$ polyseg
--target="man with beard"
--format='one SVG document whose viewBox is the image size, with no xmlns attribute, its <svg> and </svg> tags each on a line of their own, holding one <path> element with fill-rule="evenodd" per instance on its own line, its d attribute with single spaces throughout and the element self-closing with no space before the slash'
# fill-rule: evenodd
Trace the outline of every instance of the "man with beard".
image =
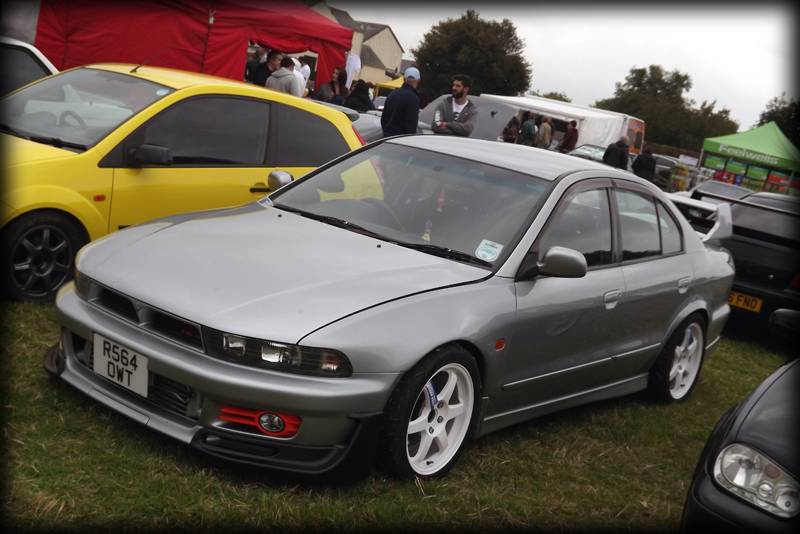
<svg viewBox="0 0 800 534">
<path fill-rule="evenodd" d="M 452 135 L 468 137 L 474 129 L 478 112 L 477 107 L 467 98 L 473 81 L 466 75 L 457 75 L 453 77 L 451 91 L 452 95 L 444 99 L 437 107 L 434 114 L 432 129 L 435 134 Z"/>
</svg>

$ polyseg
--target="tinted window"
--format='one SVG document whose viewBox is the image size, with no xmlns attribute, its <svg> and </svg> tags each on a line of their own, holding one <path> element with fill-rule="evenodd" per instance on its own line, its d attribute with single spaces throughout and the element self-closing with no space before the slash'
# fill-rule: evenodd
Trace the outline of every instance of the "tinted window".
<svg viewBox="0 0 800 534">
<path fill-rule="evenodd" d="M 260 101 L 237 98 L 219 97 L 205 97 L 186 100 L 177 103 L 158 115 L 146 124 L 143 142 L 169 148 L 174 164 L 204 165 L 231 164 L 260 166 L 264 164 L 269 116 L 269 104 Z"/>
<path fill-rule="evenodd" d="M 540 258 L 553 246 L 561 246 L 573 249 L 583 253 L 589 267 L 611 263 L 612 259 L 611 228 L 609 207 L 607 194 L 605 189 L 597 189 L 578 193 L 561 205 L 554 218 L 549 222 L 548 227 L 539 245 Z"/>
<path fill-rule="evenodd" d="M 0 45 L 0 63 L 2 66 L 2 76 L 0 76 L 0 95 L 3 95 L 38 79 L 50 74 L 44 67 L 31 53 L 24 49 L 6 45 Z"/>
<path fill-rule="evenodd" d="M 763 198 L 753 197 L 746 198 L 746 201 L 765 205 L 766 209 L 760 209 L 756 207 L 740 204 L 734 204 L 731 209 L 735 233 L 747 234 L 749 230 L 780 237 L 794 241 L 800 242 L 800 214 L 794 216 L 787 213 L 771 211 L 767 208 L 774 207 L 787 211 L 799 212 L 797 205 L 788 202 L 772 203 L 765 202 Z"/>
<path fill-rule="evenodd" d="M 657 207 L 661 232 L 662 254 L 669 254 L 679 252 L 682 248 L 682 236 L 676 222 L 663 205 L 659 203 Z"/>
<path fill-rule="evenodd" d="M 616 199 L 619 211 L 620 220 L 623 261 L 637 259 L 660 254 L 660 242 L 655 203 L 652 198 L 631 191 L 621 190 L 615 190 Z"/>
<path fill-rule="evenodd" d="M 335 126 L 327 120 L 311 113 L 289 106 L 276 104 L 277 110 L 277 122 L 276 135 L 274 140 L 275 148 L 272 152 L 273 156 L 272 166 L 299 167 L 317 167 L 349 151 L 349 147 Z"/>
</svg>

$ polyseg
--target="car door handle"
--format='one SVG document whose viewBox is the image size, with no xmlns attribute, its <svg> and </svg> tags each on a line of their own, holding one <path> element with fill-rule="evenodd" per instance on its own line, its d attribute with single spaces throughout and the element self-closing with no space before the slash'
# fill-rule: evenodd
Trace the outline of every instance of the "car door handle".
<svg viewBox="0 0 800 534">
<path fill-rule="evenodd" d="M 678 280 L 678 290 L 681 295 L 687 291 L 692 280 L 692 276 L 688 276 Z"/>
<path fill-rule="evenodd" d="M 250 192 L 253 193 L 265 193 L 270 192 L 270 189 L 266 184 L 262 183 L 257 183 L 250 187 Z"/>
<path fill-rule="evenodd" d="M 606 292 L 603 297 L 604 302 L 606 310 L 611 310 L 616 306 L 622 294 L 621 290 L 617 289 Z"/>
</svg>

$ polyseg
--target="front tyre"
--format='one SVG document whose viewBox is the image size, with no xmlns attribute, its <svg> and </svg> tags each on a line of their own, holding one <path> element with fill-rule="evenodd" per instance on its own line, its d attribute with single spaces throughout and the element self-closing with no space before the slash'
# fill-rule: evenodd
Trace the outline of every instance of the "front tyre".
<svg viewBox="0 0 800 534">
<path fill-rule="evenodd" d="M 471 437 L 475 426 L 481 389 L 479 372 L 474 357 L 459 347 L 444 347 L 435 351 L 420 362 L 404 376 L 387 403 L 384 442 L 380 451 L 382 463 L 385 469 L 398 478 L 425 477 L 441 476 L 453 466 Z"/>
<path fill-rule="evenodd" d="M 11 299 L 37 301 L 52 299 L 59 287 L 72 277 L 74 257 L 78 250 L 86 241 L 84 233 L 70 218 L 55 212 L 41 211 L 22 216 L 4 228 L 0 240 L 2 271 L 0 277 L 4 291 Z"/>
<path fill-rule="evenodd" d="M 666 402 L 674 402 L 681 401 L 687 398 L 696 384 L 703 361 L 705 350 L 705 322 L 702 316 L 698 314 L 693 314 L 683 321 L 676 329 L 663 348 L 650 372 L 648 389 L 655 399 Z"/>
</svg>

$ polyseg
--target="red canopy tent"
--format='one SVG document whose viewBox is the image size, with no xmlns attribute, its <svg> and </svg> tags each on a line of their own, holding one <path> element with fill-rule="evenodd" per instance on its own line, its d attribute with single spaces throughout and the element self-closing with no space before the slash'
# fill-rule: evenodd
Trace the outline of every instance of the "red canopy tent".
<svg viewBox="0 0 800 534">
<path fill-rule="evenodd" d="M 351 46 L 352 30 L 336 24 L 300 2 L 284 0 L 266 2 L 255 0 L 134 0 L 123 2 L 99 2 L 95 0 L 41 0 L 35 44 L 60 70 L 94 62 L 120 62 L 177 68 L 242 80 L 246 61 L 246 51 L 249 39 L 272 49 L 290 53 L 310 50 L 318 54 L 316 80 L 318 85 L 329 80 L 334 66 L 345 64 L 345 53 Z"/>
</svg>

